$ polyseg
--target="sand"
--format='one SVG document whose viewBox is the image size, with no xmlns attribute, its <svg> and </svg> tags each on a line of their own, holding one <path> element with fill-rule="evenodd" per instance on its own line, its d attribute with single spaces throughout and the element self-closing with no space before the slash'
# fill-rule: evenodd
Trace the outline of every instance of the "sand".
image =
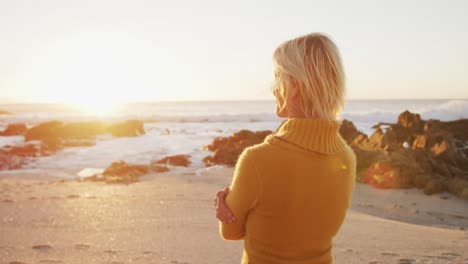
<svg viewBox="0 0 468 264">
<path fill-rule="evenodd" d="M 178 168 L 166 173 L 148 175 L 141 178 L 141 182 L 128 185 L 109 185 L 102 183 L 62 180 L 51 173 L 42 176 L 4 173 L 0 176 L 0 263 L 169 263 L 176 264 L 240 263 L 243 245 L 241 241 L 224 241 L 219 237 L 213 202 L 214 193 L 231 182 L 232 168 L 215 167 L 211 169 L 197 172 L 192 168 Z M 333 254 L 336 263 L 468 263 L 468 203 L 447 193 L 428 196 L 416 189 L 398 190 L 376 190 L 364 184 L 357 184 L 353 197 L 353 202 L 343 226 L 335 239 Z"/>
</svg>

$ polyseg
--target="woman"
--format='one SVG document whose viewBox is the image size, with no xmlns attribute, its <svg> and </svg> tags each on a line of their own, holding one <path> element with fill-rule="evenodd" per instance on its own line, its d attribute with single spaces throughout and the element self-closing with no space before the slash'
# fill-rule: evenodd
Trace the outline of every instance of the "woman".
<svg viewBox="0 0 468 264">
<path fill-rule="evenodd" d="M 274 53 L 275 73 L 276 84 L 272 91 L 276 99 L 278 117 L 288 118 L 277 131 L 266 138 L 263 143 L 245 149 L 238 159 L 231 187 L 217 193 L 215 200 L 221 235 L 224 239 L 231 240 L 243 239 L 245 248 L 242 263 L 266 264 L 287 263 L 301 264 L 322 263 L 333 263 L 332 248 L 332 240 L 342 224 L 349 206 L 354 187 L 356 164 L 355 155 L 339 134 L 340 121 L 336 120 L 344 103 L 344 73 L 339 51 L 330 38 L 322 34 L 314 33 L 287 41 L 278 47 Z"/>
</svg>

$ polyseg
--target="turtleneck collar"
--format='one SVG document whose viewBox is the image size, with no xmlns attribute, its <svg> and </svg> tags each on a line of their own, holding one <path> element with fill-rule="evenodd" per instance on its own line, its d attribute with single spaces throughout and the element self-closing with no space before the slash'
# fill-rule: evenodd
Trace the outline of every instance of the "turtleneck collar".
<svg viewBox="0 0 468 264">
<path fill-rule="evenodd" d="M 268 137 L 266 141 L 270 141 L 278 140 L 287 142 L 309 151 L 317 152 L 323 154 L 332 154 L 341 151 L 346 145 L 346 143 L 339 133 L 341 122 L 339 121 L 324 120 L 300 118 L 289 118 L 280 126 L 276 132 Z"/>
</svg>

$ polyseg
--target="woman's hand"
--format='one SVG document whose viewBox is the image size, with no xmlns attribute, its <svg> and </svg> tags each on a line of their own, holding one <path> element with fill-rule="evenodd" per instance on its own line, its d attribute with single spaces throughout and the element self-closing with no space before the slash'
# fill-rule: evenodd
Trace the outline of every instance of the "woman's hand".
<svg viewBox="0 0 468 264">
<path fill-rule="evenodd" d="M 227 207 L 225 203 L 225 199 L 230 190 L 227 186 L 224 190 L 217 192 L 217 193 L 214 200 L 215 204 L 216 212 L 216 216 L 223 224 L 230 223 L 237 221 L 231 210 Z"/>
</svg>

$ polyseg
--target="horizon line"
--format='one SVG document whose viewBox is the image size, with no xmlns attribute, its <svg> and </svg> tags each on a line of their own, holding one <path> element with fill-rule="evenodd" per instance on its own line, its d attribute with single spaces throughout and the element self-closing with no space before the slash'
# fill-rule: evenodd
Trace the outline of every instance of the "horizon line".
<svg viewBox="0 0 468 264">
<path fill-rule="evenodd" d="M 157 100 L 149 101 L 137 100 L 125 102 L 120 102 L 117 104 L 133 104 L 156 103 L 179 103 L 190 102 L 188 103 L 198 102 L 202 103 L 205 102 L 209 103 L 218 102 L 261 102 L 274 101 L 274 99 L 209 99 L 189 100 L 186 99 L 182 100 Z M 468 98 L 351 98 L 344 101 L 348 101 L 410 101 L 414 101 L 437 100 L 468 100 Z M 43 100 L 20 100 L 14 99 L 7 98 L 3 99 L 0 99 L 0 104 L 74 104 L 70 102 L 51 101 Z M 102 101 L 105 102 L 105 100 Z"/>
</svg>

